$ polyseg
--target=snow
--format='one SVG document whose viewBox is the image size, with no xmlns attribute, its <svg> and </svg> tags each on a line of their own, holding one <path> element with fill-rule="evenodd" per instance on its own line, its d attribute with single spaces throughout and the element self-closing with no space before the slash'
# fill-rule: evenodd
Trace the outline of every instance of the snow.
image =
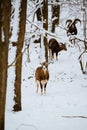
<svg viewBox="0 0 87 130">
<path fill-rule="evenodd" d="M 39 94 L 36 94 L 36 91 L 34 75 L 35 69 L 38 65 L 40 63 L 34 61 L 34 60 L 38 61 L 37 60 L 38 57 L 34 59 L 31 56 L 31 62 L 26 65 L 28 66 L 23 68 L 23 79 L 26 79 L 22 81 L 22 111 L 17 113 L 12 112 L 7 109 L 6 114 L 6 130 L 34 130 L 49 130 L 47 129 L 53 130 L 55 127 L 55 130 L 78 130 L 76 129 L 82 130 L 86 130 L 87 128 L 87 119 L 83 118 L 66 118 L 63 116 L 87 116 L 87 101 L 86 103 L 87 95 L 87 75 L 83 75 L 80 69 L 79 63 L 77 57 L 79 57 L 75 54 L 77 50 L 77 49 L 69 47 L 67 51 L 63 52 L 61 52 L 59 56 L 59 60 L 57 61 L 54 60 L 53 62 L 49 64 L 50 80 L 48 81 L 47 88 L 47 92 L 46 96 L 40 94 L 40 90 L 39 89 Z M 36 56 L 30 55 L 34 57 Z"/>
<path fill-rule="evenodd" d="M 9 74 L 11 77 L 8 78 L 8 86 L 7 95 L 5 125 L 5 130 L 54 130 L 52 129 L 59 130 L 87 130 L 87 118 L 81 118 L 82 116 L 87 117 L 87 100 L 86 102 L 87 96 L 87 74 L 83 75 L 80 66 L 78 58 L 81 52 L 80 52 L 78 47 L 76 46 L 68 46 L 68 43 L 67 46 L 67 51 L 63 51 L 59 53 L 58 61 L 54 60 L 49 62 L 49 68 L 50 78 L 47 85 L 47 92 L 46 96 L 42 95 L 41 97 L 40 89 L 38 94 L 36 94 L 36 85 L 34 76 L 35 70 L 40 64 L 40 59 L 39 54 L 40 56 L 39 49 L 40 49 L 38 44 L 32 44 L 34 43 L 30 44 L 30 61 L 28 64 L 26 53 L 23 56 L 23 61 L 22 82 L 22 111 L 18 112 L 13 112 L 12 109 L 13 103 L 12 101 L 13 87 L 12 87 L 14 83 L 13 80 L 14 77 L 12 77 L 11 74 L 14 70 L 13 68 L 9 68 Z M 66 35 L 63 39 L 65 38 L 65 41 L 67 41 Z"/>
<path fill-rule="evenodd" d="M 14 7 L 13 10 L 15 10 L 14 17 L 11 18 L 11 25 L 13 27 L 12 36 L 11 38 L 10 41 L 17 41 L 18 38 L 18 31 L 20 31 L 18 30 L 18 26 L 19 26 L 19 12 L 20 12 L 20 9 L 19 8 L 20 8 L 20 2 L 21 2 L 20 0 L 15 0 L 15 2 L 12 2 L 13 6 Z M 13 26 L 12 25 L 13 25 Z"/>
</svg>

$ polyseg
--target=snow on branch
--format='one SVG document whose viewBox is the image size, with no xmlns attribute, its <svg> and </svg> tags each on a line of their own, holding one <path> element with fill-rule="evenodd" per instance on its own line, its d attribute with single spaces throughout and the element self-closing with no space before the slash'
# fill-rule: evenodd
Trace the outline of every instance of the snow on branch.
<svg viewBox="0 0 87 130">
<path fill-rule="evenodd" d="M 43 32 L 43 33 L 45 37 L 48 33 L 49 36 L 55 37 L 60 39 L 62 38 L 60 38 L 53 33 L 50 32 L 40 27 L 36 24 L 35 23 L 30 21 L 30 20 L 27 19 L 28 22 L 39 29 L 39 30 Z"/>
<path fill-rule="evenodd" d="M 43 0 L 40 0 L 37 4 L 36 2 L 34 7 L 29 14 L 28 17 L 30 17 L 30 16 L 35 14 L 38 9 L 43 7 L 42 2 L 43 4 Z"/>
</svg>

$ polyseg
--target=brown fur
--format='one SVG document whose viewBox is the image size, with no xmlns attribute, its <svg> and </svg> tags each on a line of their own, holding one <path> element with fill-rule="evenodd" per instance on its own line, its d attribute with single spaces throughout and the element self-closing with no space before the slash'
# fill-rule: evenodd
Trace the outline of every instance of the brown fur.
<svg viewBox="0 0 87 130">
<path fill-rule="evenodd" d="M 50 58 L 51 56 L 53 60 L 54 56 L 54 53 L 56 53 L 56 60 L 58 60 L 58 53 L 63 50 L 67 50 L 66 45 L 62 43 L 58 43 L 56 39 L 53 38 L 49 40 L 49 52 Z"/>
<path fill-rule="evenodd" d="M 38 80 L 41 81 L 42 80 L 46 80 L 47 79 L 48 81 L 49 77 L 48 70 L 44 71 L 43 71 L 42 67 L 38 67 L 36 70 L 35 76 L 37 81 Z"/>
<path fill-rule="evenodd" d="M 38 89 L 39 85 L 41 89 L 41 94 L 43 94 L 43 86 L 44 88 L 44 94 L 46 94 L 46 88 L 47 82 L 49 79 L 49 73 L 48 68 L 45 64 L 44 66 L 46 67 L 44 71 L 43 64 L 42 65 L 42 66 L 38 67 L 35 72 L 35 77 L 37 85 L 37 91 L 36 91 L 38 94 Z"/>
</svg>

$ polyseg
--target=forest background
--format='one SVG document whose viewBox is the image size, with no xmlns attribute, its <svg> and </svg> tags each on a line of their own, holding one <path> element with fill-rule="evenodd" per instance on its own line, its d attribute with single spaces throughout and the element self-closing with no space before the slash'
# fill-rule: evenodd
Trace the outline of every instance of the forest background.
<svg viewBox="0 0 87 130">
<path fill-rule="evenodd" d="M 52 127 L 52 130 L 56 125 L 56 129 L 60 128 L 65 130 L 60 126 L 62 125 L 57 126 L 58 121 L 49 126 L 49 121 L 44 127 L 44 123 L 41 123 L 47 118 L 44 115 L 42 120 L 42 114 L 39 115 L 40 119 L 36 120 L 29 116 L 28 122 L 31 120 L 36 122 L 31 123 L 21 123 L 17 120 L 18 114 L 25 117 L 25 114 L 20 112 L 25 112 L 31 105 L 30 111 L 31 115 L 37 117 L 37 115 L 33 115 L 34 110 L 31 108 L 36 107 L 36 113 L 38 108 L 41 110 L 40 113 L 44 112 L 50 118 L 50 114 L 55 111 L 61 113 L 60 109 L 66 108 L 67 104 L 68 104 L 67 110 L 69 110 L 72 103 L 73 105 L 72 110 L 76 106 L 77 112 L 79 109 L 79 114 L 64 116 L 66 115 L 60 115 L 58 119 L 56 116 L 56 113 L 53 115 L 51 121 L 54 119 L 58 120 L 61 124 L 61 120 L 60 117 L 69 118 L 76 118 L 78 123 L 79 118 L 81 118 L 81 122 L 77 124 L 82 126 L 75 125 L 75 128 L 79 128 L 79 130 L 86 130 L 87 121 L 83 119 L 87 119 L 86 112 L 87 105 L 85 101 L 87 97 L 86 95 L 87 87 L 87 82 L 86 84 L 87 77 L 86 73 L 87 73 L 87 26 L 86 28 L 87 20 L 87 0 L 60 0 L 62 1 L 54 0 L 18 0 L 20 1 L 14 0 L 0 0 L 0 17 L 1 15 L 0 24 L 0 83 L 0 130 L 4 130 L 29 129 L 29 128 L 34 129 L 44 129 Z M 52 85 L 54 88 L 47 90 L 52 94 L 45 97 L 37 97 L 35 94 L 35 88 L 30 86 L 35 86 L 34 81 L 34 74 L 36 67 L 44 60 L 49 61 L 49 68 L 51 76 L 51 80 L 49 81 L 48 88 Z M 59 56 L 59 61 L 50 61 L 49 57 L 48 48 L 48 42 L 51 37 L 56 39 L 60 42 L 66 43 L 68 50 L 67 52 L 63 52 Z M 73 93 L 73 97 L 75 93 L 78 100 L 71 102 L 71 100 L 64 102 L 64 97 L 60 98 L 63 94 L 59 94 L 63 89 L 63 91 L 67 90 L 68 91 L 66 87 L 62 88 L 56 88 L 60 79 L 61 81 L 59 86 L 66 86 L 65 82 L 69 79 L 73 81 L 78 79 L 79 84 L 74 82 L 78 86 L 74 89 L 77 91 L 78 90 L 80 95 L 74 92 L 73 91 L 73 87 L 70 88 Z M 67 36 L 67 28 L 65 23 L 68 18 L 73 20 L 78 17 L 81 21 L 81 24 L 77 24 L 78 32 L 77 36 Z M 36 101 L 36 104 L 32 104 L 32 102 L 30 104 L 26 105 L 28 102 L 26 102 L 27 99 L 32 101 Z M 52 111 L 48 111 L 49 107 L 53 107 Z M 70 69 L 68 61 L 69 58 L 71 60 L 70 65 Z M 54 91 L 59 93 L 55 97 L 55 92 L 53 96 Z M 72 122 L 70 122 L 69 128 L 73 129 L 71 126 Z M 18 121 L 19 123 L 16 127 L 16 125 L 15 121 Z M 51 103 L 51 102 L 54 102 L 54 108 Z M 75 43 L 70 43 L 72 39 Z M 10 121 L 13 121 L 13 123 L 10 124 Z M 69 73 L 65 72 L 66 69 Z M 66 122 L 65 126 L 68 127 Z M 28 90 L 28 96 L 26 95 Z M 9 117 L 15 117 L 12 119 Z M 64 79 L 64 84 L 62 83 Z M 45 108 L 47 106 L 47 111 Z M 75 67 L 75 63 L 76 65 L 76 70 Z M 81 99 L 81 102 L 78 101 Z M 59 109 L 56 108 L 59 106 Z M 65 79 L 65 75 L 67 75 Z M 41 122 L 39 122 L 41 118 Z"/>
</svg>

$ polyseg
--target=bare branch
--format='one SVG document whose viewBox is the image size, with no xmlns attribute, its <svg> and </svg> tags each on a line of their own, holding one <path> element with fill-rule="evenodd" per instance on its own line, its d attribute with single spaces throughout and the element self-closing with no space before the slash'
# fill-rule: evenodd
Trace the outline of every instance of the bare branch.
<svg viewBox="0 0 87 130">
<path fill-rule="evenodd" d="M 23 52 L 21 52 L 15 60 L 10 64 L 9 64 L 7 68 L 14 66 L 17 61 L 25 52 L 29 47 L 29 45 L 26 46 L 28 47 L 24 49 Z"/>
<path fill-rule="evenodd" d="M 39 29 L 39 30 L 43 31 L 44 36 L 46 36 L 47 33 L 48 35 L 61 39 L 53 33 L 50 32 L 40 27 L 36 24 L 35 23 L 30 21 L 30 20 L 27 19 L 28 22 Z"/>
</svg>

